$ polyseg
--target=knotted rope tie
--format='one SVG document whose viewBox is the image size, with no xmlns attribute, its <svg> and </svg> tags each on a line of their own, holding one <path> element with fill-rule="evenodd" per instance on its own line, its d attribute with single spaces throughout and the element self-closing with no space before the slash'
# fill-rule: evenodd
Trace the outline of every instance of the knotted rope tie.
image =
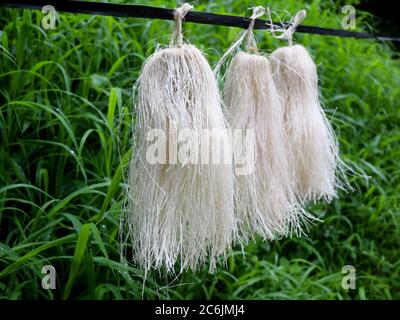
<svg viewBox="0 0 400 320">
<path fill-rule="evenodd" d="M 248 51 L 256 52 L 258 51 L 256 42 L 255 38 L 253 34 L 253 30 L 255 22 L 255 20 L 265 14 L 265 8 L 261 6 L 258 6 L 253 8 L 253 12 L 251 17 L 250 18 L 250 23 L 246 35 L 247 33 L 246 40 L 246 47 Z"/>
<path fill-rule="evenodd" d="M 175 9 L 174 8 L 173 15 L 175 22 L 175 30 L 171 38 L 170 42 L 170 46 L 174 46 L 180 47 L 183 43 L 182 25 L 182 21 L 188 12 L 190 12 L 193 8 L 193 6 L 187 3 L 185 3 L 180 7 Z"/>
<path fill-rule="evenodd" d="M 231 45 L 218 62 L 214 69 L 214 73 L 217 75 L 222 65 L 229 56 L 246 40 L 246 50 L 249 52 L 253 52 L 257 53 L 258 49 L 257 48 L 256 40 L 253 33 L 254 24 L 256 19 L 262 16 L 265 12 L 265 8 L 261 6 L 253 7 L 253 12 L 251 18 L 250 16 L 250 21 L 248 29 L 244 31 L 236 41 Z"/>
<path fill-rule="evenodd" d="M 273 25 L 271 16 L 269 8 L 268 9 L 268 14 L 270 21 L 271 30 L 274 37 L 278 39 L 285 39 L 288 41 L 288 45 L 292 47 L 292 41 L 294 32 L 295 34 L 296 29 L 305 18 L 306 16 L 306 11 L 304 10 L 299 11 L 296 15 L 292 18 L 287 27 L 277 27 L 277 31 L 283 33 L 280 35 L 275 35 L 275 29 L 274 31 L 275 26 Z"/>
</svg>

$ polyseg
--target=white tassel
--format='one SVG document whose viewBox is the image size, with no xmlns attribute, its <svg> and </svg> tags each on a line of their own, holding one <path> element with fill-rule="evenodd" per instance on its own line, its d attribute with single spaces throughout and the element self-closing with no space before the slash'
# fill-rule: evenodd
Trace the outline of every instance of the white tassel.
<svg viewBox="0 0 400 320">
<path fill-rule="evenodd" d="M 339 170 L 339 175 L 343 175 L 338 153 L 338 145 L 334 132 L 321 107 L 318 95 L 318 79 L 316 66 L 306 49 L 300 45 L 291 45 L 292 35 L 296 26 L 305 18 L 305 11 L 299 11 L 289 29 L 285 30 L 284 35 L 289 41 L 289 46 L 283 47 L 274 51 L 271 57 L 274 71 L 276 85 L 283 102 L 285 115 L 285 125 L 290 155 L 290 171 L 295 182 L 297 195 L 301 200 L 314 202 L 320 199 L 329 201 L 336 196 L 336 189 L 339 185 L 337 170 Z"/>
<path fill-rule="evenodd" d="M 240 158 L 249 153 L 255 148 L 256 158 L 255 168 L 252 173 L 238 176 L 235 190 L 236 208 L 240 241 L 248 241 L 255 232 L 270 240 L 293 233 L 300 234 L 302 224 L 311 218 L 300 206 L 293 191 L 293 186 L 289 172 L 288 154 L 285 145 L 284 123 L 282 106 L 272 78 L 271 67 L 268 58 L 258 54 L 254 37 L 252 30 L 257 14 L 253 14 L 249 29 L 247 31 L 247 50 L 255 53 L 239 52 L 231 61 L 227 73 L 224 91 L 224 98 L 230 114 L 230 122 L 232 129 L 253 130 L 256 138 L 255 145 L 245 144 L 239 147 L 235 144 L 235 162 Z M 238 155 L 238 150 L 242 151 Z"/>
<path fill-rule="evenodd" d="M 126 237 L 131 239 L 134 260 L 146 270 L 163 267 L 170 271 L 174 270 L 175 263 L 179 261 L 181 271 L 189 268 L 194 271 L 209 259 L 211 272 L 215 267 L 218 256 L 225 255 L 226 250 L 230 248 L 235 224 L 233 212 L 233 186 L 234 176 L 231 164 L 198 164 L 196 152 L 182 160 L 174 149 L 186 143 L 175 140 L 182 130 L 192 129 L 195 134 L 191 141 L 198 147 L 207 146 L 201 129 L 218 130 L 222 150 L 231 156 L 231 138 L 226 128 L 226 124 L 222 110 L 220 97 L 215 77 L 203 54 L 194 46 L 182 43 L 181 21 L 186 13 L 192 8 L 187 4 L 175 10 L 176 30 L 169 47 L 158 51 L 150 57 L 143 67 L 138 83 L 137 116 L 139 125 L 137 129 L 139 145 L 135 149 L 130 171 L 129 184 L 129 203 L 125 213 L 125 223 Z M 158 149 L 159 154 L 165 152 L 166 164 L 151 164 L 146 161 L 146 156 L 154 142 L 146 140 L 146 133 L 152 129 L 162 129 L 166 134 L 167 145 Z"/>
</svg>

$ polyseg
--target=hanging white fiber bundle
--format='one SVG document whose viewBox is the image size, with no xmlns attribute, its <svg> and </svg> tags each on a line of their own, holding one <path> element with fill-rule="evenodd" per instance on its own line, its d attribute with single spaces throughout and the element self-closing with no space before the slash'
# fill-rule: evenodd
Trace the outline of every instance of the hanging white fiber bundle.
<svg viewBox="0 0 400 320">
<path fill-rule="evenodd" d="M 221 107 L 221 100 L 214 74 L 202 53 L 195 46 L 182 43 L 181 21 L 192 6 L 185 4 L 174 11 L 176 29 L 169 46 L 154 53 L 146 62 L 139 77 L 136 107 L 138 124 L 136 138 L 139 144 L 135 149 L 128 182 L 129 202 L 124 216 L 125 242 L 132 245 L 133 259 L 146 270 L 163 267 L 168 271 L 173 271 L 177 261 L 181 271 L 189 268 L 195 271 L 203 262 L 210 261 L 210 270 L 214 269 L 218 256 L 223 255 L 230 248 L 235 224 L 234 217 L 233 186 L 234 176 L 231 162 L 219 163 L 211 162 L 204 157 L 204 151 L 209 151 L 205 132 L 217 132 L 222 154 L 228 158 L 232 156 L 231 139 Z M 150 164 L 148 160 L 150 154 L 159 159 Z M 167 134 L 155 144 L 156 139 L 163 136 L 163 132 Z M 150 139 L 148 134 L 153 128 L 153 133 Z"/>
<path fill-rule="evenodd" d="M 236 54 L 229 65 L 226 77 L 224 91 L 224 99 L 229 112 L 231 129 L 254 130 L 255 141 L 234 141 L 235 161 L 237 169 L 242 158 L 249 154 L 255 153 L 254 171 L 248 171 L 236 177 L 235 192 L 235 206 L 239 232 L 239 240 L 246 242 L 256 233 L 267 239 L 271 240 L 292 233 L 301 234 L 301 224 L 311 218 L 300 206 L 293 191 L 293 186 L 289 172 L 288 156 L 285 144 L 284 122 L 282 106 L 272 78 L 270 62 L 268 58 L 258 53 L 256 42 L 252 31 L 255 19 L 264 13 L 264 7 L 255 7 L 253 13 L 249 27 L 238 41 L 234 43 L 228 52 L 232 52 L 232 47 L 239 47 L 240 41 L 247 39 L 246 52 L 242 51 Z"/>
<path fill-rule="evenodd" d="M 338 187 L 337 170 L 343 175 L 338 154 L 338 144 L 332 128 L 321 107 L 318 95 L 318 79 L 316 66 L 307 50 L 302 45 L 292 45 L 292 36 L 296 27 L 305 17 L 306 13 L 303 9 L 294 18 L 289 28 L 285 29 L 280 38 L 285 38 L 289 41 L 289 45 L 275 50 L 271 57 L 274 69 L 274 77 L 278 90 L 283 102 L 285 115 L 285 125 L 290 155 L 290 170 L 292 178 L 296 185 L 296 193 L 301 200 L 314 202 L 320 199 L 329 201 L 336 196 L 336 188 Z"/>
</svg>

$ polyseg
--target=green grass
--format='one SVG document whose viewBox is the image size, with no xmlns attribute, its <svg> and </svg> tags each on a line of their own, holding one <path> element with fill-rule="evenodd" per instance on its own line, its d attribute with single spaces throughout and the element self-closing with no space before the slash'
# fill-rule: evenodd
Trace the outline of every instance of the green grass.
<svg viewBox="0 0 400 320">
<path fill-rule="evenodd" d="M 42 12 L 0 9 L 0 45 L 15 57 L 15 63 L 2 49 L 0 57 L 0 299 L 155 299 L 400 299 L 400 208 L 400 142 L 400 70 L 399 55 L 388 45 L 370 41 L 297 34 L 294 39 L 309 49 L 318 65 L 325 108 L 339 136 L 342 154 L 345 161 L 360 173 L 370 177 L 352 176 L 350 181 L 355 190 L 352 194 L 341 193 L 339 199 L 328 205 L 320 204 L 309 209 L 325 221 L 311 228 L 308 237 L 285 239 L 271 243 L 254 242 L 245 248 L 244 257 L 239 249 L 214 275 L 207 274 L 207 268 L 194 275 L 188 272 L 176 278 L 162 271 L 149 274 L 145 282 L 143 272 L 131 264 L 121 262 L 118 252 L 119 216 L 123 202 L 122 189 L 123 185 L 122 172 L 130 156 L 132 87 L 144 61 L 154 50 L 156 43 L 167 44 L 172 22 L 62 14 L 56 30 L 43 30 L 40 26 Z M 222 53 L 236 37 L 239 29 L 186 23 L 184 27 L 186 37 L 205 52 L 211 64 L 215 64 Z M 274 7 L 292 12 L 305 7 L 309 14 L 304 24 L 340 28 L 340 9 L 332 2 L 311 1 L 306 4 L 293 0 L 273 2 Z M 246 2 L 225 0 L 212 3 L 194 3 L 196 10 L 241 15 L 248 14 Z M 42 266 L 52 264 L 57 269 L 57 290 L 41 289 Z M 341 286 L 343 265 L 355 265 L 357 278 L 357 289 L 345 291 Z M 258 30 L 259 48 L 267 52 L 285 44 Z M 153 6 L 174 7 L 175 1 L 153 1 Z M 362 25 L 363 15 L 359 15 L 358 26 Z"/>
</svg>

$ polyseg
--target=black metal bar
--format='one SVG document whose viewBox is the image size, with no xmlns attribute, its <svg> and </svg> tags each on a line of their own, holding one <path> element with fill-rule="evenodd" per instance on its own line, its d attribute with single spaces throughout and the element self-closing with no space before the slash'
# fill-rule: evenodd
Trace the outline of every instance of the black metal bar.
<svg viewBox="0 0 400 320">
<path fill-rule="evenodd" d="M 95 2 L 68 0 L 8 0 L 0 2 L 0 6 L 6 7 L 17 8 L 34 9 L 41 10 L 44 5 L 53 5 L 57 11 L 75 13 L 79 13 L 108 16 L 146 18 L 154 19 L 173 20 L 172 9 L 160 8 L 148 6 L 119 4 Z M 187 14 L 185 18 L 186 22 L 244 28 L 248 28 L 250 18 L 193 11 Z M 400 41 L 400 38 L 378 35 L 362 32 L 356 32 L 345 30 L 324 28 L 312 26 L 301 25 L 297 27 L 296 32 L 331 36 L 372 39 L 383 41 Z M 266 20 L 256 19 L 254 29 L 270 29 L 270 25 Z M 275 26 L 282 26 L 282 23 L 274 23 Z"/>
</svg>

